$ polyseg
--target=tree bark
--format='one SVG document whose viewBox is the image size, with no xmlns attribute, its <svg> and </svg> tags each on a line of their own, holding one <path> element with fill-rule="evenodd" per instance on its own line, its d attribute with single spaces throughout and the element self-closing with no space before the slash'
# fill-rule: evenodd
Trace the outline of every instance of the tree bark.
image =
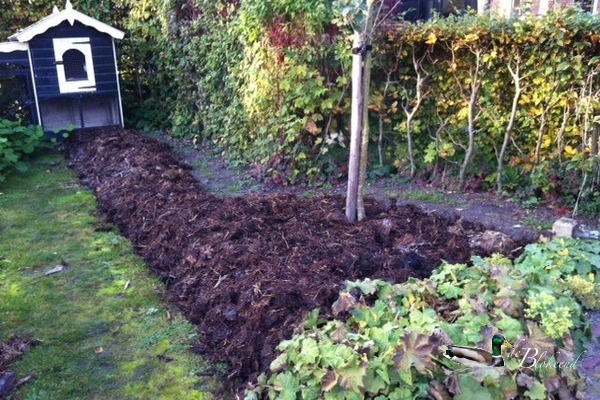
<svg viewBox="0 0 600 400">
<path fill-rule="evenodd" d="M 362 63 L 362 55 L 359 51 L 358 53 L 353 54 L 352 75 L 351 137 L 350 142 L 350 151 L 348 167 L 348 182 L 346 202 L 346 217 L 348 222 L 352 223 L 356 222 L 357 216 L 357 204 L 359 177 L 359 168 L 361 152 L 361 144 L 363 96 L 362 83 L 363 68 Z M 354 32 L 354 49 L 360 49 L 362 42 L 360 32 Z"/>
<path fill-rule="evenodd" d="M 599 135 L 600 125 L 596 124 L 594 124 L 593 130 L 591 136 L 591 155 L 596 156 L 596 155 L 600 155 L 599 148 Z"/>
<path fill-rule="evenodd" d="M 413 67 L 416 75 L 415 94 L 415 102 L 411 109 L 408 104 L 409 102 L 407 98 L 406 104 L 403 104 L 402 107 L 406 116 L 406 124 L 405 122 L 406 129 L 408 154 L 410 166 L 410 175 L 412 179 L 415 176 L 416 172 L 416 164 L 414 158 L 414 154 L 412 132 L 412 123 L 413 119 L 419 110 L 424 99 L 428 94 L 425 92 L 426 82 L 430 75 L 424 72 L 420 63 L 422 60 L 417 59 L 413 49 L 413 53 L 412 57 Z"/>
<path fill-rule="evenodd" d="M 459 180 L 459 184 L 461 188 L 464 188 L 467 172 L 472 159 L 475 147 L 475 135 L 476 131 L 475 124 L 476 120 L 475 111 L 478 99 L 479 88 L 479 83 L 477 83 L 472 85 L 468 108 L 468 144 L 465 153 L 464 159 L 460 169 Z"/>
<path fill-rule="evenodd" d="M 369 8 L 366 25 L 366 30 L 364 42 L 365 49 L 364 53 L 363 64 L 362 89 L 363 93 L 362 114 L 362 131 L 361 152 L 359 174 L 359 180 L 357 204 L 357 215 L 358 221 L 364 220 L 365 216 L 364 198 L 365 192 L 366 173 L 368 160 L 368 146 L 370 130 L 368 115 L 369 94 L 371 69 L 371 39 L 373 19 L 373 6 L 374 0 L 369 0 L 367 3 Z"/>
<path fill-rule="evenodd" d="M 375 0 L 367 0 L 367 14 L 361 32 L 354 31 L 352 95 L 351 137 L 350 142 L 350 155 L 348 169 L 348 186 L 346 202 L 346 217 L 351 224 L 365 217 L 363 200 L 364 192 L 364 186 L 366 179 L 366 172 L 369 128 L 368 123 L 368 97 L 370 81 L 370 58 L 371 38 L 373 27 L 374 6 Z"/>
</svg>

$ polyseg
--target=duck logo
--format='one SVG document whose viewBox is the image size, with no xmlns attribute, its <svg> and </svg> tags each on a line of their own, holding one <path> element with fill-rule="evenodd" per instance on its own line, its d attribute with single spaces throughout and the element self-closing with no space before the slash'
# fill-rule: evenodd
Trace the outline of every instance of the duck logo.
<svg viewBox="0 0 600 400">
<path fill-rule="evenodd" d="M 507 341 L 503 335 L 499 334 L 495 334 L 492 338 L 492 352 L 480 348 L 450 345 L 443 356 L 453 361 L 468 367 L 477 367 L 488 366 L 499 367 L 504 366 L 504 361 L 501 352 L 503 346 L 510 348 L 513 346 Z"/>
</svg>

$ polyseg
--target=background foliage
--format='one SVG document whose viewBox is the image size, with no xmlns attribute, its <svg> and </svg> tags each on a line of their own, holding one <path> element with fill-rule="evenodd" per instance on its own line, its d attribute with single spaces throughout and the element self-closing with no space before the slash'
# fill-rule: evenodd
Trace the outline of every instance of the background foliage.
<svg viewBox="0 0 600 400">
<path fill-rule="evenodd" d="M 392 17 L 377 25 L 370 109 L 372 140 L 371 170 L 375 175 L 395 172 L 417 177 L 445 186 L 472 189 L 494 189 L 501 193 L 517 192 L 524 202 L 534 199 L 565 203 L 591 213 L 600 211 L 598 154 L 596 118 L 600 90 L 597 76 L 600 24 L 598 19 L 576 9 L 504 21 L 474 14 L 408 25 Z M 139 115 L 154 116 L 130 121 L 146 128 L 154 126 L 170 127 L 174 135 L 196 135 L 219 144 L 233 165 L 252 164 L 255 175 L 271 177 L 276 183 L 321 181 L 342 176 L 345 170 L 350 104 L 350 29 L 335 24 L 339 4 L 328 2 L 279 0 L 268 4 L 259 0 L 210 2 L 199 0 L 161 5 L 170 22 L 159 23 L 157 53 L 161 61 L 150 89 L 159 93 L 150 97 Z"/>
<path fill-rule="evenodd" d="M 4 181 L 6 176 L 11 170 L 16 169 L 22 171 L 27 170 L 27 165 L 22 161 L 25 156 L 32 153 L 41 144 L 43 133 L 41 127 L 28 126 L 24 125 L 19 120 L 14 121 L 3 119 L 0 122 L 0 183 Z"/>
<path fill-rule="evenodd" d="M 509 21 L 471 14 L 416 23 L 404 23 L 394 14 L 376 25 L 370 109 L 372 145 L 371 175 L 400 174 L 423 179 L 445 187 L 515 193 L 527 204 L 543 200 L 592 213 L 600 211 L 600 178 L 597 119 L 600 91 L 598 79 L 600 20 L 574 8 L 537 17 L 522 16 Z M 341 22 L 344 10 L 357 1 L 278 0 L 274 1 L 200 0 L 105 0 L 98 2 L 84 0 L 74 3 L 75 8 L 128 32 L 119 49 L 127 124 L 143 130 L 168 129 L 173 135 L 195 137 L 216 142 L 233 165 L 250 164 L 254 175 L 271 178 L 275 183 L 318 182 L 344 177 L 350 106 L 350 27 Z M 47 0 L 11 3 L 1 17 L 5 36 L 49 13 L 53 4 Z M 387 0 L 381 14 L 394 4 Z"/>
</svg>

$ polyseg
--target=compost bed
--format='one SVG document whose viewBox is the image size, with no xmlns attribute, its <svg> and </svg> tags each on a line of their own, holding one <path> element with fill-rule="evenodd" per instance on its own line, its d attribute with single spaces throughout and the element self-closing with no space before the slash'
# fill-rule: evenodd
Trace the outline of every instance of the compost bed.
<svg viewBox="0 0 600 400">
<path fill-rule="evenodd" d="M 343 214 L 344 198 L 330 196 L 306 198 L 289 195 L 268 195 L 222 198 L 207 193 L 189 172 L 190 167 L 178 162 L 167 145 L 134 132 L 116 128 L 100 128 L 74 133 L 67 147 L 70 164 L 77 172 L 82 182 L 96 194 L 99 208 L 131 242 L 150 267 L 166 284 L 168 296 L 199 329 L 202 339 L 197 348 L 213 360 L 226 362 L 230 367 L 229 378 L 250 379 L 266 369 L 275 356 L 275 347 L 282 340 L 290 337 L 307 312 L 320 307 L 326 315 L 344 281 L 368 277 L 401 282 L 411 276 L 427 277 L 442 259 L 452 262 L 468 262 L 472 254 L 465 230 L 481 229 L 471 223 L 468 227 L 456 216 L 427 213 L 413 206 L 399 206 L 390 201 L 367 200 L 367 221 L 352 225 L 347 223 Z"/>
</svg>

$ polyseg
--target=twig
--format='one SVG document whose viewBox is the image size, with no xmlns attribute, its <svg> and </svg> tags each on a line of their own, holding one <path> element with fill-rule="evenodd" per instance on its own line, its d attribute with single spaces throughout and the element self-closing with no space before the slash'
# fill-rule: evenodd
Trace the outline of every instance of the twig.
<svg viewBox="0 0 600 400">
<path fill-rule="evenodd" d="M 573 211 L 572 216 L 573 219 L 577 214 L 578 205 L 580 201 L 582 195 L 587 179 L 588 173 L 586 172 L 585 171 L 584 176 L 578 195 Z"/>
<path fill-rule="evenodd" d="M 217 288 L 221 283 L 223 281 L 228 277 L 228 274 L 224 274 L 226 275 L 219 275 L 218 281 L 217 282 L 214 286 L 214 288 Z"/>
</svg>

